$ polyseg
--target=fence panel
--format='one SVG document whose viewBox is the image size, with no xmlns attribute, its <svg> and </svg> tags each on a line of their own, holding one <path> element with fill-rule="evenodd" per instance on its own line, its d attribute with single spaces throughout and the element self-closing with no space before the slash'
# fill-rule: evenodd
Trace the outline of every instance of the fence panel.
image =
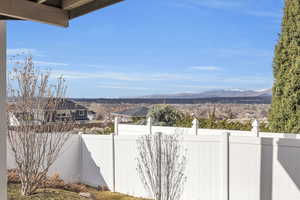
<svg viewBox="0 0 300 200">
<path fill-rule="evenodd" d="M 260 138 L 254 137 L 248 137 L 230 136 L 229 153 L 229 167 L 230 165 L 229 178 L 230 200 L 252 200 L 260 198 L 260 180 L 261 158 L 261 142 Z"/>
<path fill-rule="evenodd" d="M 95 187 L 101 186 L 105 186 L 112 190 L 113 188 L 113 168 L 112 145 L 112 135 L 106 136 L 86 135 L 82 135 L 82 139 L 81 144 L 82 148 L 81 155 L 81 183 L 83 183 Z"/>
<path fill-rule="evenodd" d="M 221 166 L 222 168 L 220 149 L 220 136 L 186 136 L 183 141 L 183 145 L 187 150 L 187 156 L 188 162 L 186 170 L 187 181 L 184 188 L 185 188 L 182 200 L 183 199 L 199 200 L 201 199 L 214 200 L 221 199 Z M 136 143 L 138 136 L 124 136 L 120 135 L 115 137 L 116 161 L 116 191 L 136 196 L 148 197 L 147 193 L 144 189 L 136 170 L 137 164 L 136 158 L 138 154 Z"/>
<path fill-rule="evenodd" d="M 116 183 L 116 191 L 139 197 L 147 197 L 148 195 L 143 186 L 142 182 L 141 182 L 136 169 L 137 167 L 137 159 L 138 154 L 136 141 L 139 136 L 124 136 L 120 135 L 115 137 L 115 155 L 116 163 L 115 167 Z"/>
<path fill-rule="evenodd" d="M 185 136 L 183 141 L 184 146 L 187 150 L 187 167 L 185 173 L 187 177 L 187 181 L 184 187 L 183 199 L 200 200 L 204 199 L 209 200 L 223 200 L 221 196 L 222 188 L 222 172 L 221 170 L 223 165 L 222 162 L 221 147 L 220 142 L 221 136 Z"/>
<path fill-rule="evenodd" d="M 279 200 L 284 199 L 295 200 L 300 199 L 300 172 L 299 174 L 300 168 L 300 140 L 279 138 L 274 141 L 273 162 L 273 200 Z"/>
<path fill-rule="evenodd" d="M 72 135 L 68 141 L 67 141 L 62 150 L 60 155 L 57 160 L 52 166 L 49 171 L 48 175 L 50 176 L 57 173 L 64 181 L 73 183 L 80 182 L 80 162 L 81 164 L 80 155 L 79 157 L 81 149 L 80 139 L 80 135 L 76 134 L 77 135 Z M 8 169 L 12 169 L 16 168 L 15 160 L 14 157 L 13 153 L 10 148 L 9 143 L 10 142 L 7 142 L 8 146 L 7 161 L 7 167 Z"/>
</svg>

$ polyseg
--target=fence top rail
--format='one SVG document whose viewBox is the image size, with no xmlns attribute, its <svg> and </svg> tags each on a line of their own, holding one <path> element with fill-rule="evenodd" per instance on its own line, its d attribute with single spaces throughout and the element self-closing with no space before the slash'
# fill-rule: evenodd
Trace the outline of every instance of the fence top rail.
<svg viewBox="0 0 300 200">
<path fill-rule="evenodd" d="M 245 136 L 249 137 L 276 138 L 297 139 L 300 139 L 300 134 L 282 133 L 260 132 L 256 134 L 252 131 L 229 130 L 221 129 L 209 129 L 197 128 L 196 132 L 198 136 L 203 135 L 213 135 L 215 136 L 222 135 L 225 133 L 230 133 L 231 136 Z M 141 125 L 123 124 L 119 124 L 119 134 L 117 135 L 129 135 L 134 133 L 134 135 L 143 135 L 144 131 L 146 135 L 149 133 L 147 125 Z M 195 133 L 194 129 L 192 129 L 196 127 L 186 128 L 188 127 L 180 127 L 160 126 L 152 126 L 152 131 L 153 133 L 158 132 L 164 132 L 168 134 L 174 132 L 174 134 L 176 130 L 181 131 L 183 131 L 184 134 L 191 135 Z"/>
<path fill-rule="evenodd" d="M 258 145 L 271 146 L 286 147 L 300 148 L 300 139 L 281 137 L 261 137 L 237 136 L 231 135 L 229 138 L 229 143 L 232 144 L 239 144 Z M 213 143 L 224 143 L 223 138 L 221 134 L 217 135 L 184 135 L 183 133 L 182 138 L 179 139 L 183 142 L 200 142 L 208 143 L 206 142 Z M 95 135 L 83 134 L 79 136 L 84 140 L 103 141 L 112 141 L 112 135 Z M 142 134 L 138 135 L 115 135 L 115 141 L 121 142 L 124 141 L 135 141 L 140 137 L 148 134 Z"/>
</svg>

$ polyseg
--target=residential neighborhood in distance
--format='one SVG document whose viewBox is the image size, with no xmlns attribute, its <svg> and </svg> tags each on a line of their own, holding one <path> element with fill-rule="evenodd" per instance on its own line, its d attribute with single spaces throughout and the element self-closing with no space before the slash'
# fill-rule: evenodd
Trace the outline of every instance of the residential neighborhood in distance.
<svg viewBox="0 0 300 200">
<path fill-rule="evenodd" d="M 87 108 L 71 100 L 67 99 L 62 99 L 64 100 L 59 100 L 58 106 L 55 106 L 55 111 L 50 115 L 46 114 L 54 109 L 48 106 L 40 107 L 35 108 L 35 112 L 31 118 L 32 125 L 42 125 L 61 122 L 75 121 L 76 123 L 81 124 L 87 123 L 91 120 L 95 120 L 96 113 L 87 109 Z M 16 109 L 16 102 L 12 99 L 8 102 L 9 118 L 11 126 L 16 126 L 19 124 L 20 120 L 24 120 L 25 116 L 23 112 L 18 112 L 18 109 Z M 49 101 L 48 99 L 44 99 L 44 101 Z"/>
<path fill-rule="evenodd" d="M 145 97 L 133 98 L 116 98 L 112 99 L 108 98 L 84 99 L 73 99 L 73 100 L 95 112 L 98 117 L 107 122 L 114 120 L 114 117 L 118 116 L 125 122 L 130 122 L 133 117 L 138 117 L 139 113 L 143 113 L 142 115 L 145 117 L 146 110 L 157 104 L 169 104 L 171 105 L 180 111 L 195 117 L 207 118 L 214 108 L 216 111 L 216 116 L 218 120 L 229 119 L 235 121 L 246 122 L 250 120 L 257 119 L 263 122 L 267 122 L 267 117 L 269 110 L 272 96 L 271 95 L 271 89 L 254 91 L 250 90 L 238 90 L 215 90 L 204 92 L 197 94 L 190 94 L 190 96 L 184 96 L 183 94 L 157 95 L 153 95 Z"/>
</svg>

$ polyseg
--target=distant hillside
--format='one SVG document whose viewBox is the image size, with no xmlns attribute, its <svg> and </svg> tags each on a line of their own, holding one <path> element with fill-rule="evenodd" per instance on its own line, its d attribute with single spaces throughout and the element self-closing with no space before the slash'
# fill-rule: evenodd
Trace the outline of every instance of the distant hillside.
<svg viewBox="0 0 300 200">
<path fill-rule="evenodd" d="M 206 98 L 227 97 L 262 97 L 266 96 L 267 97 L 271 97 L 272 95 L 272 91 L 271 89 L 257 90 L 250 90 L 230 89 L 224 89 L 220 90 L 215 90 L 207 91 L 199 93 L 187 93 L 169 94 L 151 95 L 139 97 L 140 98 L 145 98 L 164 99 L 176 99 L 187 98 L 191 99 Z"/>
<path fill-rule="evenodd" d="M 270 104 L 271 102 L 271 96 L 270 96 L 260 95 L 262 96 L 248 97 L 219 97 L 197 98 L 99 98 L 95 99 L 85 98 L 81 98 L 71 99 L 78 102 L 89 103 L 112 104 L 201 104 L 208 103 L 231 104 Z"/>
</svg>

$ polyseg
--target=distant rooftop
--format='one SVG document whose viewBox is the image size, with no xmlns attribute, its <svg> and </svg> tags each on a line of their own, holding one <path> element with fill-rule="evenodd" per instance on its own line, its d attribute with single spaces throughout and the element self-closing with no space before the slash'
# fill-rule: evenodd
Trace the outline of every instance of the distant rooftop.
<svg viewBox="0 0 300 200">
<path fill-rule="evenodd" d="M 41 101 L 39 105 L 34 105 L 36 106 L 40 106 L 44 105 L 45 106 L 44 108 L 45 110 L 50 109 L 52 109 L 48 107 L 52 105 L 54 106 L 55 105 L 55 109 L 58 110 L 87 110 L 87 108 L 82 105 L 78 104 L 75 102 L 71 100 L 67 99 L 58 99 L 57 104 L 54 104 L 49 103 L 49 99 L 46 98 Z M 16 110 L 16 106 L 15 106 L 18 102 L 17 100 L 12 98 L 8 98 L 9 111 L 10 110 Z M 52 99 L 52 101 L 55 101 L 55 99 Z"/>
</svg>

